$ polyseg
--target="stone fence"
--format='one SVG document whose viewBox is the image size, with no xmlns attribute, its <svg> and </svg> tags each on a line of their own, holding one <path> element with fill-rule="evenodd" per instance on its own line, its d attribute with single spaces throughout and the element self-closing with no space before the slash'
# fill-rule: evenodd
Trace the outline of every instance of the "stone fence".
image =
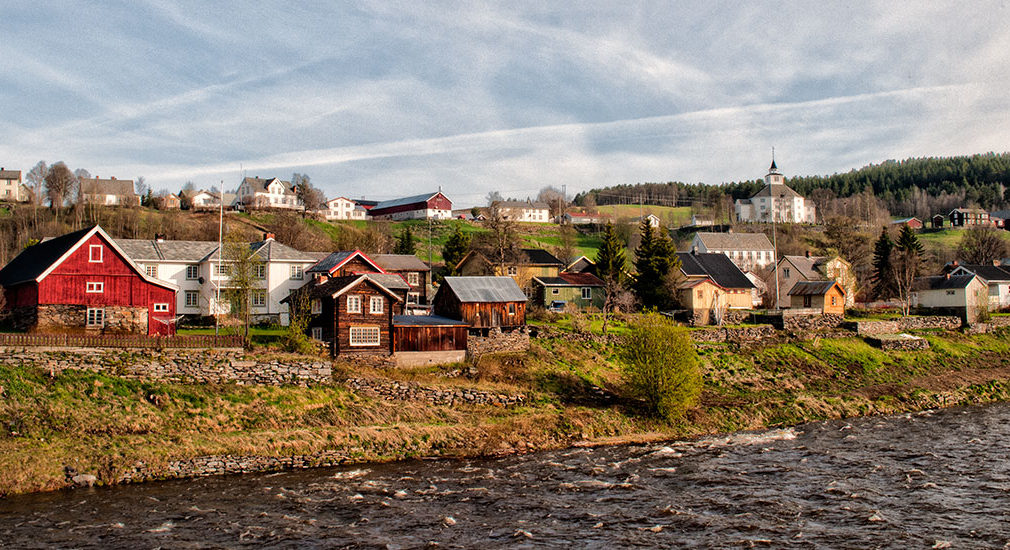
<svg viewBox="0 0 1010 550">
<path fill-rule="evenodd" d="M 397 400 L 409 400 L 426 401 L 435 405 L 448 405 L 453 406 L 463 404 L 491 405 L 500 406 L 512 406 L 519 405 L 525 402 L 526 398 L 523 394 L 508 395 L 466 388 L 462 389 L 441 389 L 425 387 L 415 383 L 401 382 L 389 380 L 363 378 L 359 377 L 346 379 L 343 383 L 352 390 L 375 395 L 384 399 Z"/>
<path fill-rule="evenodd" d="M 489 353 L 518 352 L 530 350 L 530 333 L 526 327 L 503 332 L 497 327 L 489 330 L 486 336 L 474 336 L 472 332 L 467 339 L 467 357 L 474 357 Z"/>
<path fill-rule="evenodd" d="M 205 456 L 169 462 L 164 468 L 153 468 L 142 462 L 138 462 L 129 470 L 114 473 L 113 477 L 117 483 L 128 483 L 167 479 L 177 479 L 230 474 L 262 472 L 337 466 L 353 461 L 344 451 L 322 451 L 312 454 L 276 457 L 260 456 L 242 456 L 220 455 Z"/>
<path fill-rule="evenodd" d="M 86 370 L 134 379 L 205 383 L 236 383 L 244 385 L 270 385 L 328 383 L 332 380 L 332 366 L 330 362 L 316 361 L 250 358 L 237 351 L 185 350 L 167 350 L 159 352 L 116 351 L 73 348 L 56 351 L 25 351 L 7 350 L 2 361 L 13 366 L 28 365 L 56 372 L 68 370 Z"/>
<path fill-rule="evenodd" d="M 724 342 L 737 343 L 742 343 L 763 341 L 775 338 L 778 335 L 776 329 L 770 325 L 757 325 L 753 326 L 709 328 L 691 330 L 690 335 L 694 343 L 720 343 Z"/>
<path fill-rule="evenodd" d="M 912 330 L 931 329 L 956 330 L 962 326 L 962 320 L 955 316 L 926 316 L 922 317 L 906 317 L 890 320 L 862 321 L 854 321 L 848 324 L 859 336 L 869 336 L 885 334 L 894 334 Z"/>
</svg>

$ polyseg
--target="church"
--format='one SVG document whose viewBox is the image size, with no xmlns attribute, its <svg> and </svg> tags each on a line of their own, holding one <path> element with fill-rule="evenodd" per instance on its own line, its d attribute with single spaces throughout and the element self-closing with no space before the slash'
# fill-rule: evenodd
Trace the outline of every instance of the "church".
<svg viewBox="0 0 1010 550">
<path fill-rule="evenodd" d="M 816 217 L 815 205 L 784 184 L 784 179 L 773 158 L 768 174 L 764 177 L 765 186 L 753 196 L 747 199 L 738 199 L 735 204 L 736 221 L 748 223 L 766 223 L 774 221 L 780 223 L 815 223 Z"/>
</svg>

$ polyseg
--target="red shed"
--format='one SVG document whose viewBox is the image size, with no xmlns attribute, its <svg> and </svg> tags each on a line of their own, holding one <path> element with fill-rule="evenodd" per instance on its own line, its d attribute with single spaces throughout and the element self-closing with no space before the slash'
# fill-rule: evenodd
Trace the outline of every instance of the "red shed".
<svg viewBox="0 0 1010 550">
<path fill-rule="evenodd" d="M 107 233 L 97 225 L 92 227 L 47 240 L 25 249 L 0 271 L 0 284 L 4 289 L 6 301 L 5 311 L 17 329 L 45 332 L 65 332 L 138 333 L 171 335 L 175 333 L 174 320 L 177 288 L 170 283 L 149 277 L 130 260 Z"/>
<path fill-rule="evenodd" d="M 439 191 L 434 193 L 430 193 L 381 202 L 368 211 L 369 215 L 375 219 L 403 220 L 414 219 L 452 219 L 452 202 Z"/>
</svg>

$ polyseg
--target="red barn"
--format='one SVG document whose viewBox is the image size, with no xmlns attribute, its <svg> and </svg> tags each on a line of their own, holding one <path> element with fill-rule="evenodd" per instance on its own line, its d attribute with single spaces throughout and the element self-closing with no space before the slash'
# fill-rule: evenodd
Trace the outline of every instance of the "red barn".
<svg viewBox="0 0 1010 550">
<path fill-rule="evenodd" d="M 129 259 L 106 232 L 97 226 L 47 240 L 25 249 L 0 271 L 0 281 L 6 301 L 4 309 L 16 328 L 44 332 L 138 333 L 173 335 L 177 288 L 170 283 L 149 277 Z"/>
<path fill-rule="evenodd" d="M 439 191 L 434 193 L 430 193 L 381 202 L 369 210 L 368 214 L 374 219 L 383 219 L 396 221 L 414 219 L 452 219 L 452 202 Z"/>
</svg>

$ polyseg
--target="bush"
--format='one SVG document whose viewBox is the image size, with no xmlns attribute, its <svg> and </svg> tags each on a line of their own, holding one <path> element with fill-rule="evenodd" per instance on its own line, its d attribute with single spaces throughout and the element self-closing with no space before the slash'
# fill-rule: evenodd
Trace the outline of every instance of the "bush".
<svg viewBox="0 0 1010 550">
<path fill-rule="evenodd" d="M 658 314 L 645 314 L 631 324 L 629 333 L 620 352 L 629 389 L 639 398 L 645 401 L 649 412 L 667 420 L 675 419 L 696 402 L 701 390 L 701 374 L 697 357 L 687 329 L 676 326 Z"/>
</svg>

